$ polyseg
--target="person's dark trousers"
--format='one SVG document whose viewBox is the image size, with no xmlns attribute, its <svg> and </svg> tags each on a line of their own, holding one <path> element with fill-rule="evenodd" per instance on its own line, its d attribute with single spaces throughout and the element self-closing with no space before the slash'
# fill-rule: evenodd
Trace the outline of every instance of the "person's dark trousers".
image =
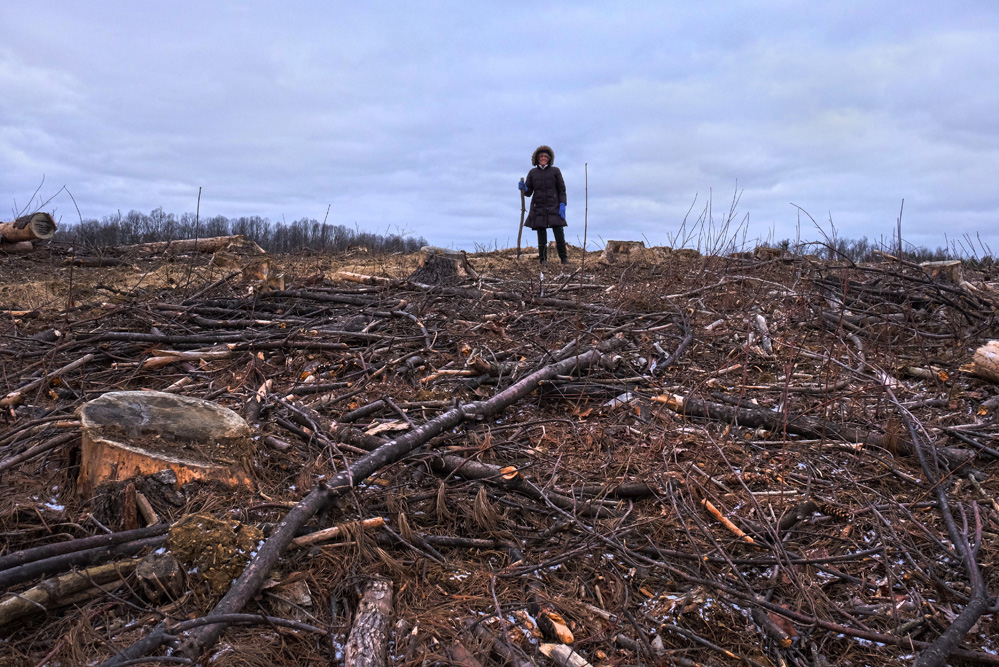
<svg viewBox="0 0 999 667">
<path fill-rule="evenodd" d="M 568 260 L 567 255 L 567 249 L 563 227 L 553 227 L 552 229 L 556 244 L 558 254 L 562 264 L 566 264 Z M 539 228 L 537 231 L 538 238 L 539 258 L 540 262 L 547 263 L 547 252 L 548 248 L 547 235 L 547 228 Z"/>
</svg>

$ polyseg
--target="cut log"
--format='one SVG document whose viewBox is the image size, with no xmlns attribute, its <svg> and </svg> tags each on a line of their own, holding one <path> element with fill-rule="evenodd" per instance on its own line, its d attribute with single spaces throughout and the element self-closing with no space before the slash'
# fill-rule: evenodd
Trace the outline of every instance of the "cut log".
<svg viewBox="0 0 999 667">
<path fill-rule="evenodd" d="M 982 378 L 990 381 L 999 383 L 999 340 L 990 340 L 985 345 L 978 348 L 974 354 L 972 368 L 972 372 L 976 375 Z"/>
<path fill-rule="evenodd" d="M 49 239 L 55 234 L 57 227 L 55 222 L 50 214 L 43 212 L 38 212 L 18 218 L 12 222 L 0 223 L 0 237 L 6 243 L 15 243 L 28 241 Z"/>
<path fill-rule="evenodd" d="M 393 589 L 392 582 L 386 579 L 377 578 L 369 581 L 362 595 L 345 648 L 345 667 L 385 667 L 387 660 L 388 634 L 393 607 Z"/>
<path fill-rule="evenodd" d="M 564 644 L 570 644 L 574 643 L 574 637 L 565 620 L 562 616 L 553 610 L 549 609 L 544 609 L 537 616 L 538 626 L 547 639 L 552 640 L 556 640 Z"/>
<path fill-rule="evenodd" d="M 192 239 L 182 239 L 160 242 L 153 242 L 122 246 L 117 249 L 126 252 L 146 254 L 164 253 L 168 252 L 175 253 L 197 252 L 202 253 L 214 253 L 234 247 L 248 249 L 254 254 L 264 254 L 263 250 L 254 243 L 246 241 L 242 235 L 227 236 Z"/>
<path fill-rule="evenodd" d="M 219 481 L 231 486 L 252 487 L 247 461 L 251 452 L 250 430 L 245 421 L 234 412 L 203 400 L 159 392 L 108 392 L 81 407 L 82 439 L 81 465 L 77 489 L 88 498 L 100 484 L 141 475 L 151 475 L 168 468 L 175 473 L 177 488 L 193 480 Z"/>
<path fill-rule="evenodd" d="M 347 532 L 348 526 L 335 526 L 333 527 L 321 530 L 296 538 L 292 541 L 290 546 L 294 548 L 301 548 L 313 546 L 322 542 L 331 541 L 339 537 Z M 385 520 L 381 517 L 374 517 L 354 524 L 355 529 L 358 528 L 369 530 L 379 528 L 385 525 Z"/>
<path fill-rule="evenodd" d="M 34 250 L 34 245 L 29 241 L 21 241 L 23 242 L 9 243 L 5 242 L 0 244 L 0 253 L 5 254 L 23 254 L 31 252 Z"/>
</svg>

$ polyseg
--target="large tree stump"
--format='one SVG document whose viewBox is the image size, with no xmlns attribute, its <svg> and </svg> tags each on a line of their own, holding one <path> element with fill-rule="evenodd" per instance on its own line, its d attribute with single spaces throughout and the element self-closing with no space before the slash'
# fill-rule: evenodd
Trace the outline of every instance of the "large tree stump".
<svg viewBox="0 0 999 667">
<path fill-rule="evenodd" d="M 345 667 L 385 667 L 387 660 L 388 631 L 393 609 L 393 583 L 386 579 L 375 578 L 369 581 L 362 595 L 345 648 Z"/>
<path fill-rule="evenodd" d="M 49 239 L 54 235 L 57 228 L 55 221 L 50 214 L 42 212 L 32 214 L 20 217 L 12 222 L 0 223 L 0 238 L 6 243 L 15 243 L 28 241 Z"/>
<path fill-rule="evenodd" d="M 219 481 L 232 486 L 252 487 L 248 461 L 252 450 L 249 426 L 235 412 L 203 400 L 153 391 L 108 392 L 81 407 L 82 439 L 81 467 L 78 483 L 79 492 L 88 498 L 101 483 L 154 474 L 168 468 L 176 474 L 176 488 L 193 480 Z"/>
<path fill-rule="evenodd" d="M 961 260 L 945 260 L 941 261 L 934 261 L 922 262 L 920 265 L 932 278 L 937 279 L 952 285 L 960 285 L 964 282 L 963 273 L 963 264 Z"/>
</svg>

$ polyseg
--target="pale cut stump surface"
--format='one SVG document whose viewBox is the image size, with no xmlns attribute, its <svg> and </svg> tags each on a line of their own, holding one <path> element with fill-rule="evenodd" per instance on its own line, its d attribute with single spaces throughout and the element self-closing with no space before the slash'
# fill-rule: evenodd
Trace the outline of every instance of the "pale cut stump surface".
<svg viewBox="0 0 999 667">
<path fill-rule="evenodd" d="M 242 418 L 231 410 L 200 399 L 153 391 L 125 391 L 108 393 L 83 405 L 79 411 L 83 430 L 81 460 L 78 488 L 82 495 L 89 497 L 100 484 L 171 469 L 176 475 L 178 488 L 191 481 L 218 481 L 233 486 L 252 487 L 248 463 L 252 448 L 250 428 Z"/>
</svg>

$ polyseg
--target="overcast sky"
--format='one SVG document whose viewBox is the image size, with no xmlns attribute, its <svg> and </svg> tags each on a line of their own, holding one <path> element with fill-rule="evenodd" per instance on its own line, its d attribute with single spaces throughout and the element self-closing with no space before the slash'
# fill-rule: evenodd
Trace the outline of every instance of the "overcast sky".
<svg viewBox="0 0 999 667">
<path fill-rule="evenodd" d="M 518 180 L 526 174 L 534 147 L 550 144 L 567 183 L 569 242 L 581 242 L 588 197 L 588 240 L 643 239 L 660 246 L 675 238 L 689 209 L 688 230 L 710 199 L 717 236 L 737 191 L 740 195 L 733 226 L 748 217 L 748 239 L 796 238 L 814 240 L 822 234 L 801 210 L 845 238 L 892 236 L 903 198 L 902 233 L 910 243 L 934 248 L 967 235 L 999 248 L 999 2 L 893 1 L 563 2 L 104 2 L 4 0 L 0 8 L 0 220 L 37 205 L 36 187 L 65 223 L 79 219 L 70 191 L 84 218 L 100 218 L 119 210 L 194 212 L 201 187 L 200 215 L 259 215 L 275 220 L 320 219 L 373 231 L 422 235 L 434 244 L 464 248 L 515 246 L 520 214 Z"/>
</svg>

